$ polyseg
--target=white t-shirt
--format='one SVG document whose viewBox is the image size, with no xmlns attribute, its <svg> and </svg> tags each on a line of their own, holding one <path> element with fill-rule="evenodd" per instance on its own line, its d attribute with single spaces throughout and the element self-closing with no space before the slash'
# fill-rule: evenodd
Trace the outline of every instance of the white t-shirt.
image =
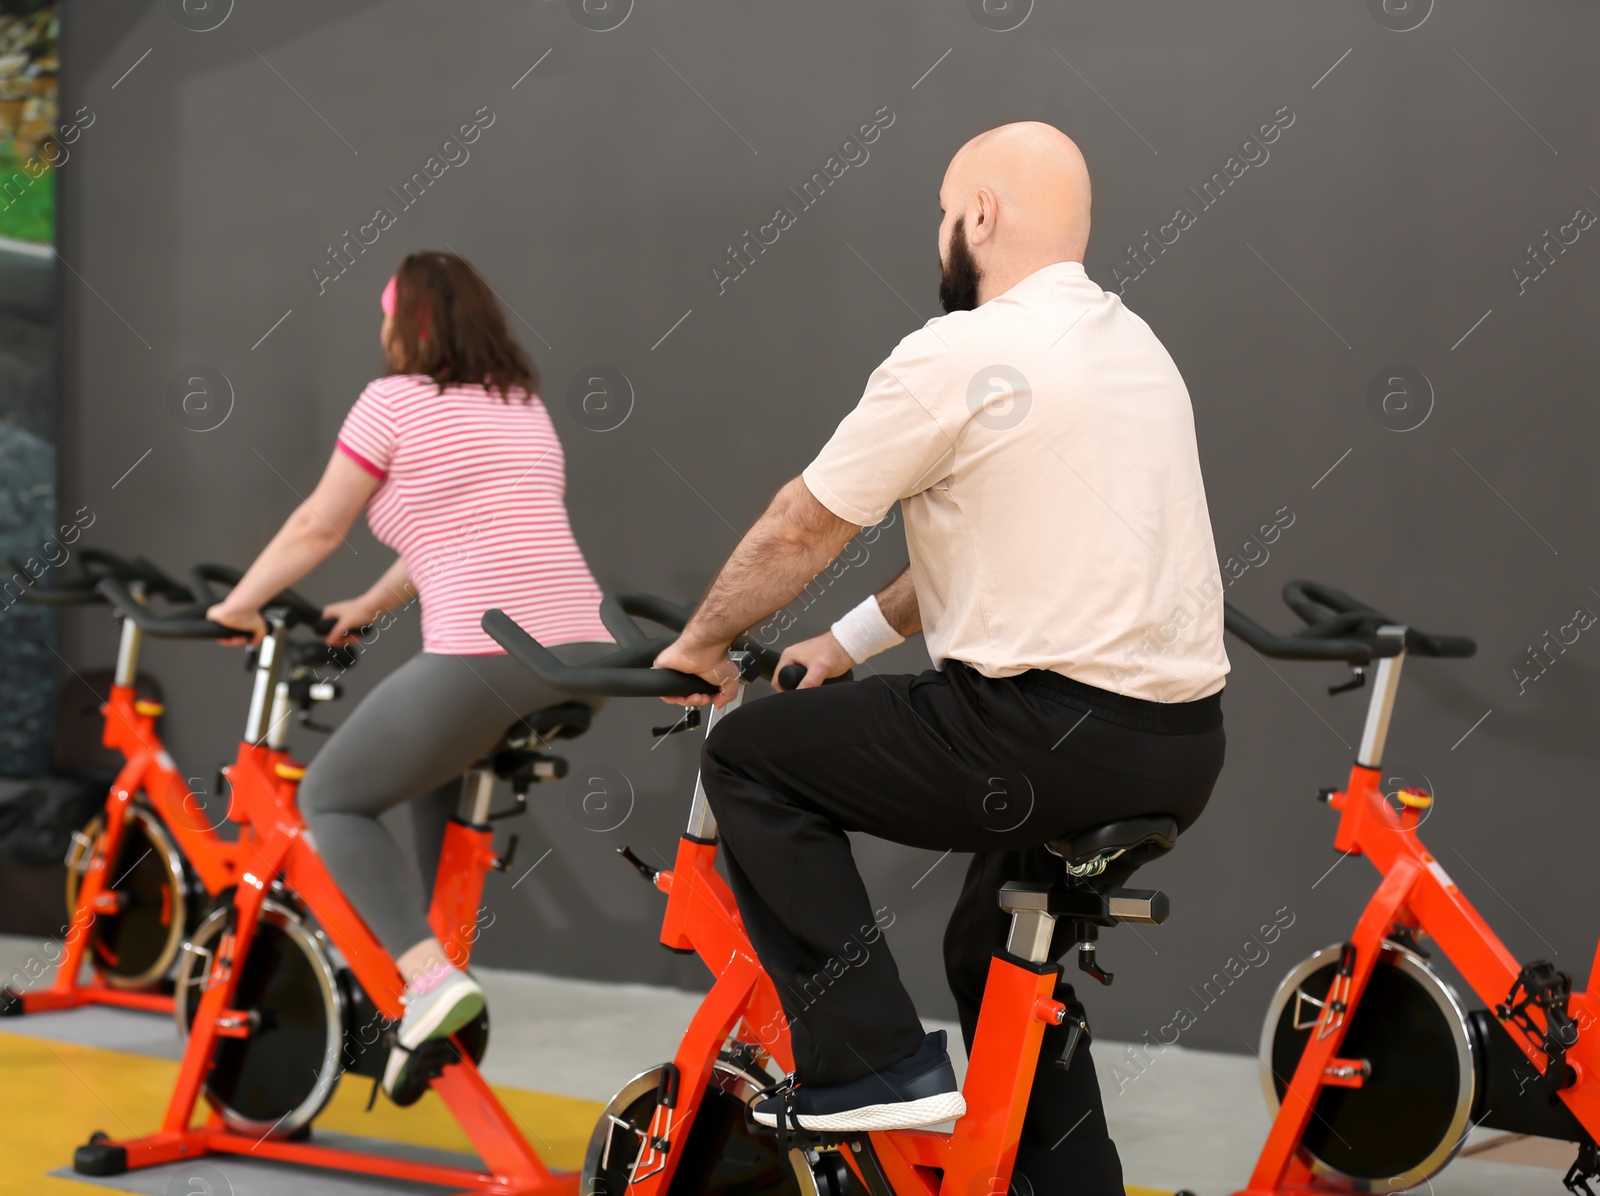
<svg viewBox="0 0 1600 1196">
<path fill-rule="evenodd" d="M 879 522 L 897 499 L 902 502 L 912 571 L 927 645 L 935 662 L 959 660 L 994 678 L 1043 668 L 1127 697 L 1170 703 L 1195 700 L 1221 690 L 1229 666 L 1223 645 L 1223 590 L 1206 504 L 1188 392 L 1175 364 L 1146 323 L 1088 278 L 1080 262 L 1048 265 L 974 310 L 938 317 L 906 337 L 872 374 L 862 398 L 802 476 L 813 495 L 838 517 L 862 526 Z"/>
</svg>

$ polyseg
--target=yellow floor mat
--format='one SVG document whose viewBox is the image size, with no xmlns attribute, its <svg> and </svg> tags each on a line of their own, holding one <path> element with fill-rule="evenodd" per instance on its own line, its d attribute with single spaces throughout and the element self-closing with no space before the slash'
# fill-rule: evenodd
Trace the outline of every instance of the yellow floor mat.
<svg viewBox="0 0 1600 1196">
<path fill-rule="evenodd" d="M 47 1173 L 71 1163 L 73 1150 L 98 1128 L 120 1139 L 157 1127 L 177 1074 L 176 1063 L 145 1056 L 0 1033 L 0 1084 L 9 1096 L 6 1115 L 0 1121 L 0 1194 L 43 1193 L 84 1196 L 83 1184 L 48 1177 Z M 401 1109 L 380 1098 L 370 1113 L 365 1111 L 371 1081 L 349 1076 L 316 1123 L 327 1130 L 444 1149 L 470 1151 L 470 1145 L 437 1097 L 430 1093 L 413 1108 Z M 601 1108 L 599 1103 L 497 1086 L 495 1090 L 547 1164 L 558 1170 L 577 1167 Z"/>
<path fill-rule="evenodd" d="M 8 1097 L 5 1116 L 0 1119 L 0 1192 L 6 1196 L 85 1196 L 85 1184 L 51 1177 L 47 1173 L 69 1164 L 74 1150 L 97 1128 L 119 1138 L 149 1131 L 158 1125 L 177 1072 L 176 1063 L 145 1056 L 0 1033 L 0 1084 Z M 316 1124 L 337 1132 L 467 1152 L 471 1147 L 438 1098 L 430 1093 L 414 1107 L 401 1109 L 381 1099 L 366 1113 L 370 1081 L 347 1077 Z M 601 1107 L 600 1103 L 497 1086 L 495 1090 L 547 1164 L 559 1170 L 577 1167 Z M 1128 1187 L 1128 1196 L 1170 1196 L 1149 1188 Z"/>
</svg>

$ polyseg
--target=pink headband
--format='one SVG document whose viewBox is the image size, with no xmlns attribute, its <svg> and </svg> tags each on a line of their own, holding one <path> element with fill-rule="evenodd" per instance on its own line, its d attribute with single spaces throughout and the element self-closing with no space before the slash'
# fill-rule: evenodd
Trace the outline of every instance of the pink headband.
<svg viewBox="0 0 1600 1196">
<path fill-rule="evenodd" d="M 396 277 L 392 276 L 383 290 L 380 301 L 382 310 L 386 316 L 393 317 L 395 313 L 397 284 Z"/>
</svg>

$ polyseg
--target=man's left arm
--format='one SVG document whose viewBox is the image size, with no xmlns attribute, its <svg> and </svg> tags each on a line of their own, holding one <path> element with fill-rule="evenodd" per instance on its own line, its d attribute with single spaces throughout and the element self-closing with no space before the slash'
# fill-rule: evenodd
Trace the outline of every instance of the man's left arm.
<svg viewBox="0 0 1600 1196">
<path fill-rule="evenodd" d="M 729 644 L 746 630 L 791 602 L 809 581 L 832 561 L 861 528 L 834 514 L 817 499 L 798 476 L 782 487 L 760 519 L 745 535 L 720 571 L 680 638 L 657 657 L 656 666 L 695 674 L 723 688 L 720 694 L 665 699 L 681 705 L 723 704 L 733 696 L 736 671 L 727 656 Z"/>
</svg>

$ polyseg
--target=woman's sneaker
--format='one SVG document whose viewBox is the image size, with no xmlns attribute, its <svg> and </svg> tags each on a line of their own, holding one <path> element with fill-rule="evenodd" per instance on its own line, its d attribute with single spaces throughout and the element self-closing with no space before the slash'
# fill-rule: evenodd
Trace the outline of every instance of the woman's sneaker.
<svg viewBox="0 0 1600 1196">
<path fill-rule="evenodd" d="M 780 1116 L 785 1130 L 801 1129 L 822 1132 L 850 1132 L 907 1129 L 936 1124 L 962 1117 L 967 1109 L 949 1058 L 945 1031 L 927 1034 L 916 1055 L 853 1082 L 826 1086 L 785 1084 L 752 1107 L 753 1118 L 761 1125 L 778 1128 Z"/>
<path fill-rule="evenodd" d="M 397 1032 L 397 1042 L 388 1057 L 382 1082 L 384 1094 L 399 1103 L 411 1104 L 420 1094 L 408 1073 L 413 1060 L 427 1043 L 446 1038 L 473 1021 L 484 1008 L 483 990 L 467 973 L 442 963 L 408 984 L 402 999 L 405 1011 Z"/>
</svg>

